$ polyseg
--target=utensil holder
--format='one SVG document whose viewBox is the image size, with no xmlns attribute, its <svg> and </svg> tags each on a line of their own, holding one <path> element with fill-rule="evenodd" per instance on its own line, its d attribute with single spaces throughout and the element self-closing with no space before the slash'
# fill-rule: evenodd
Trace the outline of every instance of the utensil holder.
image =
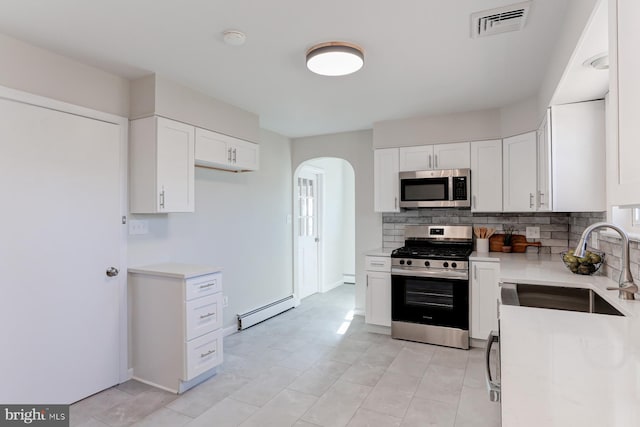
<svg viewBox="0 0 640 427">
<path fill-rule="evenodd" d="M 488 253 L 489 251 L 489 239 L 476 239 L 476 251 L 479 253 Z"/>
</svg>

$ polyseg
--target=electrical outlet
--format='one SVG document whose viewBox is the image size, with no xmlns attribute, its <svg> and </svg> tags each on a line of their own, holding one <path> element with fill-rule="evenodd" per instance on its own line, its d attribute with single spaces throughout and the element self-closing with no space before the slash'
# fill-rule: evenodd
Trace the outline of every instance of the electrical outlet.
<svg viewBox="0 0 640 427">
<path fill-rule="evenodd" d="M 539 239 L 540 237 L 540 227 L 526 227 L 526 238 L 529 239 Z"/>
<path fill-rule="evenodd" d="M 228 307 L 228 296 L 223 296 L 223 308 Z"/>
<path fill-rule="evenodd" d="M 129 220 L 129 234 L 132 235 L 141 235 L 148 234 L 149 232 L 149 227 L 148 220 Z"/>
</svg>

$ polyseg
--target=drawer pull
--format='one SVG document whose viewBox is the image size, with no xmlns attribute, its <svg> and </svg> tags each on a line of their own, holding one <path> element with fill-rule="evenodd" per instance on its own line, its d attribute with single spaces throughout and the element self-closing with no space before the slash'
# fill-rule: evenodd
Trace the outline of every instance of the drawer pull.
<svg viewBox="0 0 640 427">
<path fill-rule="evenodd" d="M 372 262 L 369 264 L 376 266 L 384 266 L 385 264 L 381 262 Z"/>
<path fill-rule="evenodd" d="M 215 315 L 217 313 L 213 312 L 210 312 L 212 313 L 208 313 L 205 315 L 200 315 L 200 319 L 204 319 Z"/>
<path fill-rule="evenodd" d="M 203 353 L 199 356 L 202 358 L 206 357 L 216 352 L 214 351 L 216 350 L 212 349 L 205 353 Z"/>
<path fill-rule="evenodd" d="M 210 287 L 215 286 L 216 282 L 217 281 L 212 281 L 214 282 L 208 283 L 209 284 L 199 286 L 200 289 L 205 289 Z"/>
</svg>

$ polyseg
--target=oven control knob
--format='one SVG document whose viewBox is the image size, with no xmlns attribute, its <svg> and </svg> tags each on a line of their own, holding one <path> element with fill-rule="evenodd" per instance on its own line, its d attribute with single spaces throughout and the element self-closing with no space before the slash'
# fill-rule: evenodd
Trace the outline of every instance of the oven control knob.
<svg viewBox="0 0 640 427">
<path fill-rule="evenodd" d="M 457 262 L 456 264 L 455 262 L 451 264 L 452 269 L 453 268 L 456 268 L 457 266 Z"/>
<path fill-rule="evenodd" d="M 424 263 L 425 267 L 429 267 L 430 266 L 430 262 L 429 261 L 425 261 Z"/>
<path fill-rule="evenodd" d="M 405 262 L 404 260 L 400 260 L 399 262 L 402 266 L 403 264 L 404 266 Z"/>
<path fill-rule="evenodd" d="M 443 264 L 444 269 L 445 268 L 448 268 L 449 267 L 449 263 L 445 261 Z"/>
<path fill-rule="evenodd" d="M 407 265 L 411 265 L 412 263 L 411 259 L 410 261 L 409 259 L 407 262 Z"/>
</svg>

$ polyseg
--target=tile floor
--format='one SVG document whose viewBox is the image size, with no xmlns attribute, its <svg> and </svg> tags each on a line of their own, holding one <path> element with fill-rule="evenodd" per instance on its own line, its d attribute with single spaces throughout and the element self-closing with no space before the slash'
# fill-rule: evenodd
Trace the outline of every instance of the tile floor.
<svg viewBox="0 0 640 427">
<path fill-rule="evenodd" d="M 486 427 L 499 426 L 499 405 L 489 402 L 483 375 L 483 352 L 480 348 L 467 351 L 391 339 L 387 336 L 367 332 L 363 317 L 352 315 L 355 288 L 351 285 L 343 285 L 327 293 L 307 297 L 299 307 L 244 331 L 225 338 L 225 361 L 216 376 L 179 396 L 155 389 L 135 381 L 130 381 L 79 402 L 71 406 L 71 426 L 91 427 L 150 426 L 156 427 L 245 426 L 277 427 L 358 426 L 479 426 Z"/>
</svg>

